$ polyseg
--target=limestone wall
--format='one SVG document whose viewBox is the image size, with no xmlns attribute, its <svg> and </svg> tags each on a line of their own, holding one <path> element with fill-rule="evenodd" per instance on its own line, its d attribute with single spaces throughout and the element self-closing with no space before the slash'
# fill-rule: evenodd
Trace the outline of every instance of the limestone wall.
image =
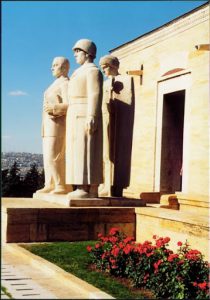
<svg viewBox="0 0 210 300">
<path fill-rule="evenodd" d="M 198 50 L 194 47 L 199 44 L 209 44 L 209 15 L 208 4 L 154 31 L 120 47 L 119 47 L 110 52 L 119 58 L 120 62 L 120 72 L 122 74 L 130 70 L 140 70 L 141 65 L 143 65 L 143 82 L 140 86 L 140 76 L 134 76 L 135 92 L 135 113 L 133 137 L 131 174 L 130 187 L 124 191 L 124 195 L 138 197 L 141 192 L 156 192 L 160 191 L 159 180 L 160 182 L 160 165 L 162 118 L 161 100 L 160 88 L 164 87 L 166 93 L 183 89 L 186 90 L 184 120 L 183 159 L 182 192 L 186 194 L 197 194 L 196 198 L 203 197 L 208 197 L 209 191 L 209 138 L 208 134 L 209 110 L 209 51 L 205 50 Z"/>
</svg>

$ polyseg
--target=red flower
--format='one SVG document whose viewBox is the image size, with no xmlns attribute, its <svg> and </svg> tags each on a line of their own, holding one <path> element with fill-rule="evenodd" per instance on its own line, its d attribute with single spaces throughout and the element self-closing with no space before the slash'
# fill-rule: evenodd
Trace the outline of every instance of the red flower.
<svg viewBox="0 0 210 300">
<path fill-rule="evenodd" d="M 118 238 L 114 236 L 113 236 L 109 238 L 109 241 L 113 244 L 115 244 L 118 240 Z"/>
<path fill-rule="evenodd" d="M 171 254 L 169 255 L 167 260 L 170 262 L 171 262 L 176 258 L 178 258 L 178 254 Z"/>
<path fill-rule="evenodd" d="M 129 254 L 131 252 L 132 248 L 132 246 L 128 244 L 124 247 L 123 251 L 125 254 Z"/>
<path fill-rule="evenodd" d="M 111 264 L 115 264 L 116 262 L 116 260 L 111 258 L 109 260 Z"/>
<path fill-rule="evenodd" d="M 114 227 L 110 229 L 109 234 L 111 235 L 115 235 L 118 231 L 119 233 L 120 229 L 115 227 Z"/>
<path fill-rule="evenodd" d="M 158 260 L 156 263 L 155 262 L 153 266 L 154 266 L 156 273 L 158 269 L 160 264 L 162 263 L 162 260 Z"/>
<path fill-rule="evenodd" d="M 155 252 L 150 252 L 145 254 L 147 255 L 145 256 L 149 257 L 153 255 L 154 253 Z"/>
<path fill-rule="evenodd" d="M 112 265 L 112 269 L 117 269 L 118 268 L 117 265 Z"/>
<path fill-rule="evenodd" d="M 207 286 L 207 282 L 202 282 L 204 283 L 198 283 L 197 286 L 201 289 L 203 290 L 206 289 Z"/>
<path fill-rule="evenodd" d="M 101 246 L 98 242 L 95 246 L 96 249 L 100 248 L 100 246 Z"/>
<path fill-rule="evenodd" d="M 197 286 L 197 282 L 193 282 L 193 286 L 197 287 L 195 286 Z"/>
<path fill-rule="evenodd" d="M 124 245 L 121 241 L 119 244 L 119 248 L 122 248 L 120 249 L 124 248 Z"/>
<path fill-rule="evenodd" d="M 101 240 L 104 242 L 106 242 L 110 239 L 107 237 L 101 237 Z"/>
<path fill-rule="evenodd" d="M 88 252 L 91 252 L 92 251 L 92 247 L 88 245 L 86 249 L 87 249 Z"/>
<path fill-rule="evenodd" d="M 98 235 L 98 238 L 101 238 L 102 236 L 102 234 L 100 232 Z"/>
<path fill-rule="evenodd" d="M 169 237 L 165 237 L 163 240 L 163 241 L 165 244 L 169 243 L 170 239 Z"/>
<path fill-rule="evenodd" d="M 118 248 L 114 248 L 113 250 L 112 248 L 111 254 L 116 257 L 117 256 L 118 256 L 120 249 Z"/>
<path fill-rule="evenodd" d="M 129 242 L 134 240 L 134 238 L 132 237 L 128 237 L 124 239 L 124 243 L 129 243 Z"/>
<path fill-rule="evenodd" d="M 162 239 L 158 239 L 156 242 L 156 246 L 158 247 L 162 247 L 163 246 L 163 242 Z"/>
<path fill-rule="evenodd" d="M 144 277 L 144 282 L 145 284 L 149 276 L 148 272 Z"/>
<path fill-rule="evenodd" d="M 180 240 L 177 244 L 178 246 L 182 246 L 182 242 Z"/>
<path fill-rule="evenodd" d="M 201 252 L 197 250 L 189 250 L 185 255 L 186 258 L 190 260 L 194 260 L 195 261 L 199 259 L 200 257 Z"/>
<path fill-rule="evenodd" d="M 101 257 L 103 259 L 107 256 L 107 252 L 104 252 Z"/>
</svg>

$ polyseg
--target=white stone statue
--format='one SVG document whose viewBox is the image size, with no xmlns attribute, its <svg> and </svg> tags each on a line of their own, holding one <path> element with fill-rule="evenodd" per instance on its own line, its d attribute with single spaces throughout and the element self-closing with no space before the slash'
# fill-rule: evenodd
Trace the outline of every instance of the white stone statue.
<svg viewBox="0 0 210 300">
<path fill-rule="evenodd" d="M 55 57 L 52 63 L 52 74 L 56 79 L 47 89 L 44 94 L 42 127 L 43 147 L 43 154 L 45 177 L 45 184 L 44 188 L 37 191 L 37 193 L 62 194 L 66 193 L 65 176 L 65 151 L 66 117 L 66 113 L 68 105 L 68 83 L 69 81 L 68 74 L 70 66 L 68 59 L 61 57 Z"/>
<path fill-rule="evenodd" d="M 68 194 L 69 198 L 93 198 L 98 197 L 98 187 L 102 182 L 103 174 L 102 165 L 103 161 L 102 154 L 102 112 L 101 108 L 102 104 L 102 97 L 103 77 L 101 72 L 99 69 L 93 62 L 96 55 L 96 45 L 91 41 L 86 39 L 82 39 L 77 41 L 73 48 L 75 58 L 77 63 L 81 65 L 72 75 L 69 82 L 69 106 L 67 111 L 66 128 L 66 183 L 74 185 L 76 190 Z"/>
<path fill-rule="evenodd" d="M 102 106 L 103 116 L 103 153 L 104 175 L 104 183 L 100 186 L 99 193 L 100 196 L 122 196 L 123 189 L 129 186 L 132 139 L 134 112 L 134 99 L 133 78 L 128 75 L 120 75 L 118 70 L 120 64 L 117 57 L 110 55 L 105 55 L 99 60 L 100 67 L 107 78 L 104 82 L 103 89 L 103 102 Z"/>
</svg>

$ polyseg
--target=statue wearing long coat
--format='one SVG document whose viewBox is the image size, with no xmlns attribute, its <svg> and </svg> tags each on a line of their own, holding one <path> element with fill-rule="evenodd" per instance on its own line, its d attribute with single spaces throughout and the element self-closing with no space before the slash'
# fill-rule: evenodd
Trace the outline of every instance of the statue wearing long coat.
<svg viewBox="0 0 210 300">
<path fill-rule="evenodd" d="M 67 111 L 66 124 L 66 183 L 75 185 L 96 184 L 101 184 L 103 179 L 102 172 L 103 165 L 102 154 L 102 113 L 101 109 L 102 103 L 102 94 L 103 78 L 101 72 L 94 63 L 86 63 L 77 69 L 72 75 L 69 82 L 69 106 Z M 95 132 L 91 134 L 86 130 L 86 124 L 88 117 L 95 117 L 97 124 L 97 128 Z"/>
</svg>

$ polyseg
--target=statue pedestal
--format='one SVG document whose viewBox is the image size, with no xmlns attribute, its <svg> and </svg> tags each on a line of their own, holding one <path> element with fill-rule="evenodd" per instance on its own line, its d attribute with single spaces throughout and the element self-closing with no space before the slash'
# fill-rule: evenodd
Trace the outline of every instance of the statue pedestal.
<svg viewBox="0 0 210 300">
<path fill-rule="evenodd" d="M 45 201 L 32 198 L 2 198 L 2 243 L 54 242 L 55 241 L 78 241 L 97 240 L 98 233 L 101 233 L 106 236 L 112 227 L 120 227 L 127 235 L 135 237 L 136 220 L 135 207 L 66 207 L 65 205 L 52 203 Z M 85 203 L 86 200 L 82 199 L 83 200 L 74 200 L 75 203 Z M 94 200 L 101 201 L 98 199 L 87 199 L 88 203 L 94 203 Z M 62 199 L 64 196 L 58 194 L 57 199 Z"/>
<path fill-rule="evenodd" d="M 45 201 L 52 203 L 59 204 L 63 205 L 67 207 L 139 207 L 146 206 L 146 201 L 140 199 L 136 199 L 121 197 L 110 197 L 88 198 L 70 198 L 68 194 L 58 195 L 54 195 L 47 193 L 34 193 L 33 195 L 33 199 Z"/>
</svg>

